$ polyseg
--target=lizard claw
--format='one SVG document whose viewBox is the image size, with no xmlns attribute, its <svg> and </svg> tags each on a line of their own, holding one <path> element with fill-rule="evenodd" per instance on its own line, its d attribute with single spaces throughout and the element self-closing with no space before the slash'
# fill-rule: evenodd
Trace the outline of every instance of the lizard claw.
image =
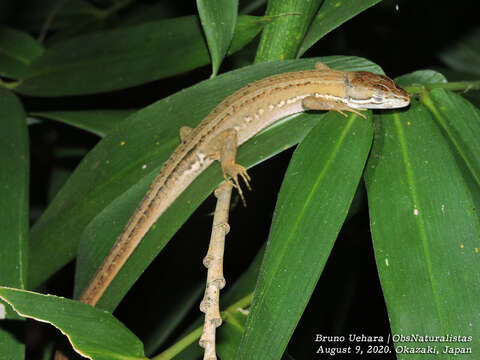
<svg viewBox="0 0 480 360">
<path fill-rule="evenodd" d="M 251 179 L 247 172 L 245 168 L 238 164 L 234 163 L 226 169 L 225 169 L 223 173 L 225 180 L 231 184 L 231 185 L 237 189 L 242 200 L 243 205 L 246 206 L 246 202 L 243 193 L 242 189 L 239 183 L 238 176 L 240 175 L 248 189 L 251 190 L 250 181 Z"/>
</svg>

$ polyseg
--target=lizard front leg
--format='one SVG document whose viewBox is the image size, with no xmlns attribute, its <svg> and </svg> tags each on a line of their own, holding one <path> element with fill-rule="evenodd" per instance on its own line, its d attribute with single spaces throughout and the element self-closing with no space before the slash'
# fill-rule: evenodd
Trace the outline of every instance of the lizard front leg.
<svg viewBox="0 0 480 360">
<path fill-rule="evenodd" d="M 226 181 L 230 182 L 238 191 L 244 205 L 247 205 L 241 188 L 239 184 L 238 177 L 241 177 L 249 190 L 251 190 L 250 183 L 249 185 L 250 178 L 245 168 L 235 162 L 238 147 L 237 132 L 235 129 L 231 128 L 223 131 L 217 135 L 206 145 L 205 152 L 211 159 L 219 160 L 221 165 L 223 175 Z"/>
<path fill-rule="evenodd" d="M 307 110 L 329 110 L 336 111 L 343 115 L 343 116 L 347 117 L 346 111 L 354 113 L 360 116 L 366 120 L 366 116 L 357 110 L 341 102 L 319 98 L 313 96 L 309 96 L 302 100 L 302 106 Z"/>
</svg>

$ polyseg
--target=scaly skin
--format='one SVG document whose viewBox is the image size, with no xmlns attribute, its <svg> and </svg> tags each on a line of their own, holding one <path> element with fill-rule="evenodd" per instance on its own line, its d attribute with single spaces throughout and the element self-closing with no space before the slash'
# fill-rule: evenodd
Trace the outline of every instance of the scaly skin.
<svg viewBox="0 0 480 360">
<path fill-rule="evenodd" d="M 180 129 L 181 143 L 165 163 L 135 212 L 132 216 L 102 264 L 78 300 L 94 306 L 153 224 L 190 184 L 201 173 L 215 160 L 220 160 L 224 177 L 232 179 L 235 186 L 243 197 L 238 181 L 238 176 L 242 177 L 248 186 L 249 177 L 243 167 L 235 163 L 237 147 L 276 121 L 286 116 L 308 110 L 335 110 L 346 116 L 345 112 L 353 112 L 365 118 L 358 110 L 399 108 L 409 105 L 409 96 L 403 89 L 399 88 L 387 77 L 365 72 L 349 72 L 332 70 L 322 63 L 317 63 L 314 70 L 293 72 L 276 75 L 252 83 L 234 93 L 219 104 L 195 129 L 185 128 Z"/>
</svg>

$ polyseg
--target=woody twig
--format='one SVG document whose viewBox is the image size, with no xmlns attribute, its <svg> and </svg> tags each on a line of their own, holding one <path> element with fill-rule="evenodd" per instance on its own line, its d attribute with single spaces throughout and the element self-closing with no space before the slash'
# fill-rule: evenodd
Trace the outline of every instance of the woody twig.
<svg viewBox="0 0 480 360">
<path fill-rule="evenodd" d="M 223 182 L 215 191 L 217 202 L 214 217 L 211 237 L 208 251 L 203 261 L 204 265 L 208 270 L 206 287 L 204 296 L 200 306 L 200 310 L 205 313 L 205 318 L 203 331 L 199 343 L 204 349 L 204 360 L 216 360 L 215 342 L 216 334 L 216 328 L 221 325 L 222 321 L 219 306 L 219 295 L 220 291 L 225 285 L 225 279 L 223 275 L 223 260 L 225 241 L 225 236 L 229 231 L 228 218 L 229 208 L 232 191 L 232 184 L 228 182 Z"/>
</svg>

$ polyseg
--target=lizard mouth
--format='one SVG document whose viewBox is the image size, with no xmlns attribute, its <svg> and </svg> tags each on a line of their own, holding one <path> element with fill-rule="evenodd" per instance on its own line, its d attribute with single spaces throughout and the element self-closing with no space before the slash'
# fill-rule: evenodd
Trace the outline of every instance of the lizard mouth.
<svg viewBox="0 0 480 360">
<path fill-rule="evenodd" d="M 402 108 L 407 106 L 411 103 L 407 93 L 407 97 L 403 96 L 391 96 L 387 98 L 374 98 L 361 100 L 357 99 L 350 99 L 348 104 L 353 108 L 360 109 L 389 109 Z"/>
</svg>

